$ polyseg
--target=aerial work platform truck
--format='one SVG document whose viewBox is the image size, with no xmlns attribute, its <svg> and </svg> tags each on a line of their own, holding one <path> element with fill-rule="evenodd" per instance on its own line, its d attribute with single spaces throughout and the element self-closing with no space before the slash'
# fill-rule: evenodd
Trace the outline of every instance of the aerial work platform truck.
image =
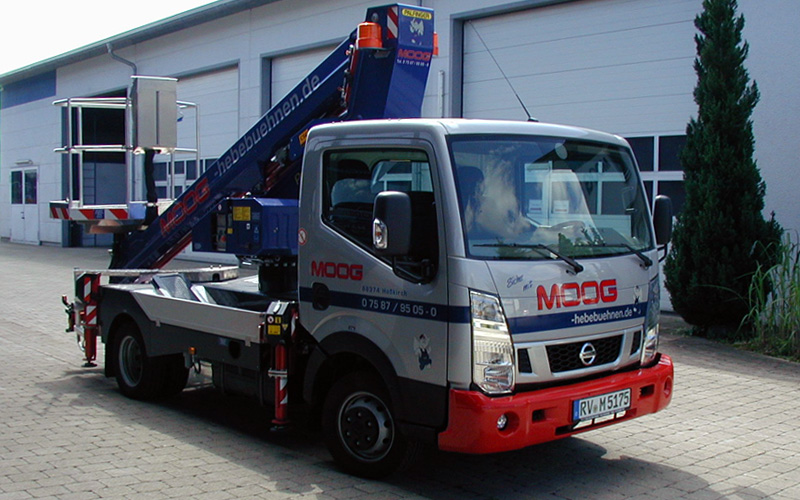
<svg viewBox="0 0 800 500">
<path fill-rule="evenodd" d="M 274 408 L 273 426 L 289 426 L 295 406 L 319 418 L 326 444 L 337 463 L 347 472 L 372 478 L 386 475 L 409 463 L 420 442 L 462 453 L 492 453 L 522 448 L 657 412 L 669 405 L 674 384 L 671 358 L 658 352 L 660 306 L 658 256 L 672 229 L 669 199 L 659 197 L 650 207 L 631 149 L 623 138 L 600 132 L 546 123 L 419 118 L 430 62 L 435 50 L 432 9 L 398 4 L 369 9 L 364 23 L 166 208 L 148 196 L 150 215 L 132 210 L 122 224 L 109 223 L 102 209 L 64 200 L 53 205 L 58 217 L 70 219 L 73 210 L 97 215 L 83 224 L 99 224 L 116 232 L 111 269 L 102 272 L 76 271 L 76 299 L 67 304 L 88 364 L 96 358 L 96 337 L 105 344 L 105 374 L 116 378 L 122 394 L 138 400 L 174 395 L 185 389 L 190 368 L 210 368 L 212 384 L 226 393 L 250 396 Z M 257 275 L 229 280 L 227 268 L 190 272 L 158 271 L 189 243 L 196 251 L 229 253 L 258 268 Z M 147 151 L 169 146 L 152 141 L 128 146 Z"/>
</svg>

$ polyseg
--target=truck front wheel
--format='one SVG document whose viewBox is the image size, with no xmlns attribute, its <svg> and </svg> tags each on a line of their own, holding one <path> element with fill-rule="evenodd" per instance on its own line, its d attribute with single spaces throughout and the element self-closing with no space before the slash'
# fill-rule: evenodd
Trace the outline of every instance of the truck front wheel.
<svg viewBox="0 0 800 500">
<path fill-rule="evenodd" d="M 407 441 L 397 427 L 387 392 L 377 380 L 375 375 L 367 372 L 357 372 L 345 376 L 334 385 L 326 397 L 323 409 L 323 432 L 326 444 L 332 456 L 345 471 L 357 476 L 373 478 L 385 476 L 410 464 L 416 449 L 416 443 Z"/>
</svg>

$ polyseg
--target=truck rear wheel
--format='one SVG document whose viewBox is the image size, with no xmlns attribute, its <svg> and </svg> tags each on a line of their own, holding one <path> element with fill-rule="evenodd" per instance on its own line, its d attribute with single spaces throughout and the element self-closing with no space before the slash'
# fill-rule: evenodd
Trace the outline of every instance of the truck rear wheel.
<svg viewBox="0 0 800 500">
<path fill-rule="evenodd" d="M 162 360 L 148 357 L 142 337 L 136 325 L 128 322 L 119 327 L 114 341 L 115 376 L 121 392 L 128 397 L 142 400 L 155 398 L 162 395 L 161 389 L 165 374 L 165 366 Z"/>
<path fill-rule="evenodd" d="M 387 392 L 372 373 L 356 372 L 346 376 L 334 384 L 326 398 L 323 409 L 323 432 L 327 447 L 335 460 L 346 472 L 359 476 L 373 478 L 385 476 L 410 464 L 417 446 L 415 442 L 409 442 L 398 429 Z"/>
</svg>

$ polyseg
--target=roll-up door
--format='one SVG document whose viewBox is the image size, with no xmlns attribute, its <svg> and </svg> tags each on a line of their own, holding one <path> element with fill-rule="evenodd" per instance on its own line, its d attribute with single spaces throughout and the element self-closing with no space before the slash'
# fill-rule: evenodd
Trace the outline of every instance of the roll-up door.
<svg viewBox="0 0 800 500">
<path fill-rule="evenodd" d="M 200 150 L 202 158 L 216 158 L 229 148 L 238 138 L 239 94 L 239 76 L 238 67 L 234 67 L 179 79 L 177 90 L 178 100 L 196 103 L 199 107 Z M 195 144 L 194 109 L 184 109 L 179 116 L 178 133 L 178 146 L 188 145 L 192 148 Z"/>
<path fill-rule="evenodd" d="M 320 63 L 333 51 L 336 46 L 332 45 L 324 47 L 272 58 L 271 71 L 271 104 L 273 105 L 287 94 Z"/>
<path fill-rule="evenodd" d="M 695 80 L 692 63 L 695 54 L 693 21 L 700 8 L 698 0 L 594 0 L 571 2 L 469 21 L 464 24 L 463 85 L 463 117 L 525 119 L 525 113 L 490 55 L 495 58 L 533 116 L 543 121 L 571 124 L 620 133 L 624 135 L 683 130 L 689 117 L 694 111 L 692 92 Z"/>
</svg>

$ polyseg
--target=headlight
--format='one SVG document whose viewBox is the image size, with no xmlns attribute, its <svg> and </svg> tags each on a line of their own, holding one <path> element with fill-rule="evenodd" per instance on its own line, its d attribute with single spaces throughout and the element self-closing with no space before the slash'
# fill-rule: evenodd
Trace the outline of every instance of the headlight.
<svg viewBox="0 0 800 500">
<path fill-rule="evenodd" d="M 659 332 L 660 310 L 660 281 L 658 275 L 649 283 L 647 310 L 645 325 L 645 333 L 644 342 L 641 354 L 641 364 L 645 366 L 651 363 L 656 357 L 658 350 Z"/>
<path fill-rule="evenodd" d="M 503 311 L 498 298 L 494 296 L 471 291 L 470 295 L 473 353 L 473 381 L 483 391 L 490 394 L 501 394 L 513 391 L 515 380 L 515 368 L 513 347 Z"/>
</svg>

